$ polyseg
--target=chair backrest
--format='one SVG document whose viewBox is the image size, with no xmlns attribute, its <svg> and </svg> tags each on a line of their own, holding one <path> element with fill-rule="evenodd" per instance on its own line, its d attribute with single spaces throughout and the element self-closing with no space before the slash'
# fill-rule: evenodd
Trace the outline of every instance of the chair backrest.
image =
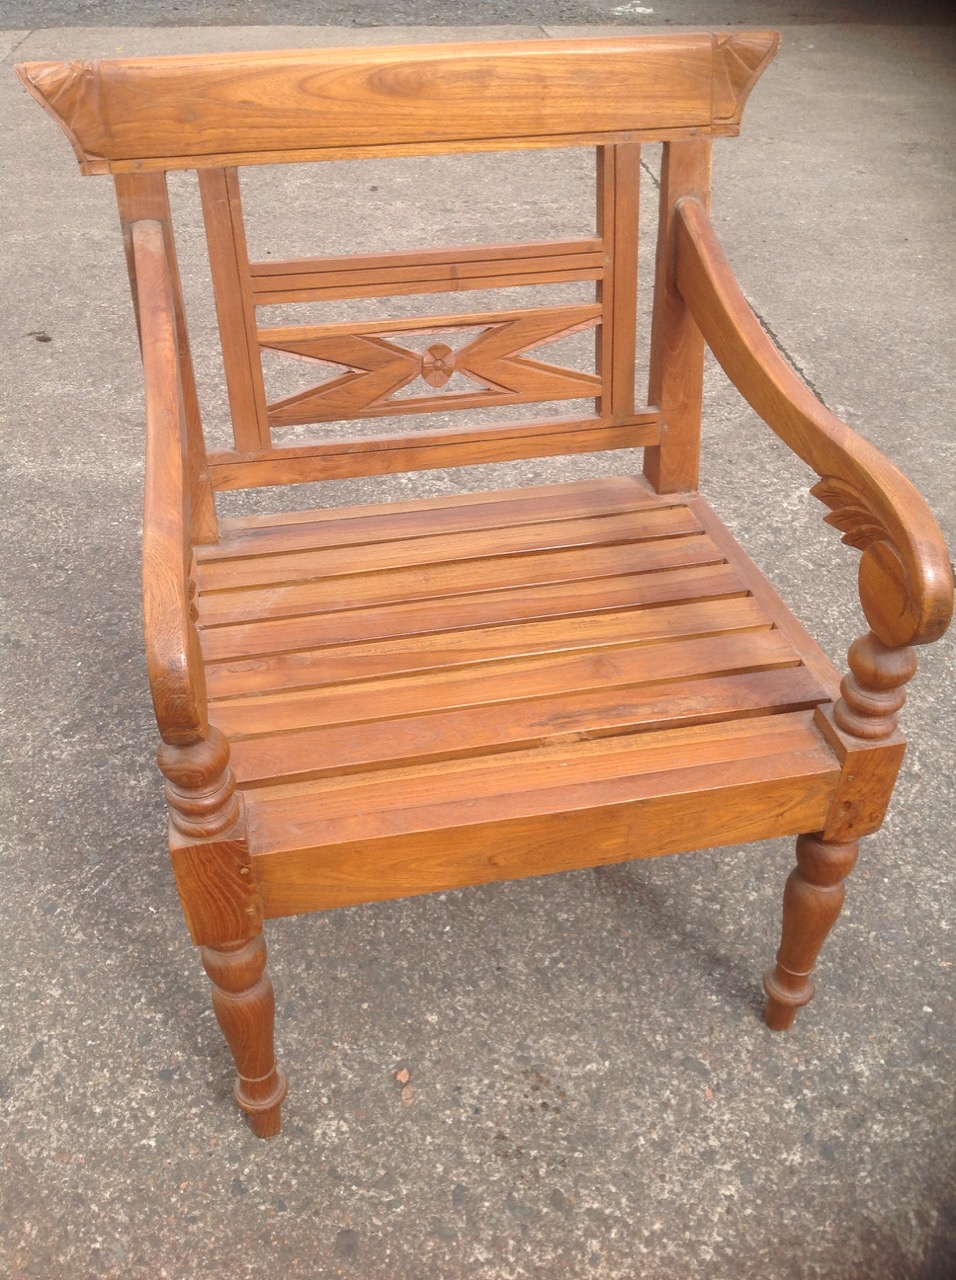
<svg viewBox="0 0 956 1280">
<path fill-rule="evenodd" d="M 84 172 L 114 174 L 132 275 L 131 225 L 150 218 L 164 225 L 179 329 L 180 371 L 191 455 L 216 490 L 647 445 L 646 471 L 660 488 L 692 487 L 696 480 L 701 346 L 693 336 L 667 268 L 673 248 L 673 206 L 683 194 L 709 198 L 711 138 L 736 135 L 746 96 L 779 45 L 775 32 L 522 42 L 23 64 L 21 79 L 68 133 Z M 597 148 L 597 234 L 579 239 L 257 262 L 248 253 L 239 182 L 240 166 L 310 161 L 588 145 Z M 166 185 L 166 170 L 198 170 L 236 447 L 206 456 L 180 291 Z M 259 309 L 271 305 L 530 286 L 594 280 L 594 300 L 570 305 L 276 328 L 259 325 Z M 292 425 L 593 399 L 594 413 L 341 439 L 278 443 L 273 433 Z M 664 142 L 659 239 L 647 406 L 635 402 L 636 285 L 640 148 L 642 141 Z M 342 370 L 298 394 L 269 401 L 263 374 L 262 351 L 308 358 Z M 593 373 L 526 358 L 533 349 L 591 327 L 597 338 Z M 436 336 L 422 352 L 406 345 L 411 334 Z M 456 373 L 455 389 L 436 395 Z"/>
</svg>

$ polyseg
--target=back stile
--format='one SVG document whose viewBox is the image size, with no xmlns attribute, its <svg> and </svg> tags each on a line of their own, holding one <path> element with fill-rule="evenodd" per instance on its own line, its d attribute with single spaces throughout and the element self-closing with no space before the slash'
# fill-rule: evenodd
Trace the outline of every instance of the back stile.
<svg viewBox="0 0 956 1280">
<path fill-rule="evenodd" d="M 236 447 L 244 452 L 268 449 L 271 444 L 264 383 L 256 331 L 256 316 L 237 169 L 200 169 L 199 180 L 229 399 Z"/>
<path fill-rule="evenodd" d="M 605 272 L 597 287 L 597 296 L 602 305 L 602 320 L 597 343 L 597 367 L 604 386 L 597 403 L 599 415 L 616 423 L 630 420 L 635 410 L 635 380 L 639 207 L 641 152 L 640 144 L 620 144 L 597 148 L 598 229 L 605 247 Z"/>
<path fill-rule="evenodd" d="M 660 207 L 650 359 L 648 401 L 660 410 L 661 443 L 645 451 L 644 474 L 658 492 L 697 490 L 700 454 L 704 351 L 704 341 L 675 283 L 676 203 L 683 196 L 694 196 L 709 210 L 712 157 L 712 143 L 708 137 L 664 144 L 661 173 Z"/>
<path fill-rule="evenodd" d="M 136 175 L 126 174 L 114 176 L 137 329 L 142 333 L 136 269 L 132 238 L 132 223 L 145 219 L 158 221 L 163 229 L 178 344 L 179 366 L 187 433 L 187 479 L 190 511 L 189 517 L 192 542 L 197 545 L 215 543 L 218 538 L 218 523 L 209 472 L 187 327 L 181 282 L 175 247 L 165 172 Z"/>
<path fill-rule="evenodd" d="M 659 440 L 657 412 L 642 409 L 625 426 L 611 426 L 601 420 L 553 419 L 471 428 L 452 428 L 388 436 L 369 435 L 343 440 L 320 441 L 301 446 L 274 449 L 253 458 L 239 458 L 231 451 L 210 454 L 211 473 L 215 489 L 236 489 L 397 473 L 401 472 L 638 447 Z"/>
</svg>

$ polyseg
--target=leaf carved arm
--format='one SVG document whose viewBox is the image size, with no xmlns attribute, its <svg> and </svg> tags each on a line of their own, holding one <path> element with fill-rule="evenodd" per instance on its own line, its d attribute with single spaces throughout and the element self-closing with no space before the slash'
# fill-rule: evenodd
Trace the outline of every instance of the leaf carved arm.
<svg viewBox="0 0 956 1280">
<path fill-rule="evenodd" d="M 946 546 L 936 520 L 918 491 L 880 452 L 827 409 L 785 361 L 751 310 L 723 253 L 703 205 L 692 197 L 678 201 L 675 282 L 704 338 L 731 381 L 775 433 L 822 478 L 810 491 L 831 510 L 824 520 L 842 532 L 844 542 L 862 551 L 859 572 L 860 602 L 872 633 L 856 641 L 850 651 L 851 675 L 844 680 L 835 716 L 841 727 L 859 737 L 882 738 L 893 732 L 904 697 L 901 687 L 915 672 L 916 661 L 909 646 L 931 642 L 944 633 L 953 612 L 953 575 Z"/>
<path fill-rule="evenodd" d="M 679 201 L 676 270 L 676 283 L 702 333 L 729 378 L 768 425 L 822 478 L 811 490 L 831 511 L 824 519 L 843 533 L 844 542 L 861 550 L 860 595 L 865 616 L 877 638 L 890 647 L 932 642 L 945 631 L 953 610 L 953 577 L 945 543 L 935 518 L 914 486 L 876 449 L 824 406 L 781 356 L 748 305 L 724 255 L 702 204 L 690 198 Z"/>
</svg>

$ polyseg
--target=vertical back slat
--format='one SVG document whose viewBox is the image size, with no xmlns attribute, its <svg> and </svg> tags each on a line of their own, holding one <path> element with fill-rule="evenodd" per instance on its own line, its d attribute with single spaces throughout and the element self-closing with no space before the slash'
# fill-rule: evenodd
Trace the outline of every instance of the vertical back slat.
<svg viewBox="0 0 956 1280">
<path fill-rule="evenodd" d="M 597 367 L 605 386 L 597 405 L 600 415 L 619 423 L 633 415 L 635 408 L 635 382 L 639 207 L 641 152 L 640 144 L 619 144 L 597 148 L 597 203 L 598 231 L 605 246 L 605 276 L 598 284 L 598 299 L 602 302 L 603 316 L 597 344 Z"/>
<path fill-rule="evenodd" d="M 214 543 L 218 538 L 217 517 L 208 468 L 198 397 L 189 342 L 181 282 L 173 234 L 166 178 L 164 173 L 115 175 L 115 185 L 138 330 L 140 322 L 132 228 L 136 221 L 153 220 L 162 225 L 168 264 L 177 338 L 179 371 L 187 433 L 187 479 L 190 508 L 190 530 L 193 544 Z"/>
<path fill-rule="evenodd" d="M 256 334 L 256 317 L 237 169 L 200 169 L 199 180 L 226 377 L 236 447 L 241 451 L 268 449 L 271 445 L 261 361 Z"/>
<path fill-rule="evenodd" d="M 648 401 L 660 410 L 661 443 L 645 450 L 644 473 L 658 493 L 697 489 L 699 471 L 704 353 L 704 341 L 681 296 L 674 280 L 675 242 L 675 204 L 683 196 L 697 197 L 709 210 L 712 151 L 711 139 L 702 137 L 663 144 L 655 288 L 652 325 Z"/>
</svg>

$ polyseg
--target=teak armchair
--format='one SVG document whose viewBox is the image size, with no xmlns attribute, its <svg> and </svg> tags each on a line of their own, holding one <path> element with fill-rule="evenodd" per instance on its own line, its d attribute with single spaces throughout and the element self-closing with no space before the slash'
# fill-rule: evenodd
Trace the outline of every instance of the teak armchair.
<svg viewBox="0 0 956 1280">
<path fill-rule="evenodd" d="M 773 32 L 23 64 L 20 77 L 69 135 L 84 173 L 114 175 L 145 368 L 147 437 L 143 583 L 148 663 L 169 807 L 172 862 L 190 930 L 212 982 L 215 1011 L 237 1063 L 236 1099 L 260 1136 L 277 1134 L 287 1085 L 273 1053 L 273 999 L 261 926 L 266 918 L 789 834 L 797 835 L 797 865 L 785 888 L 782 947 L 766 981 L 768 1025 L 783 1030 L 814 994 L 813 964 L 839 912 L 860 837 L 880 827 L 905 747 L 896 720 L 916 664 L 913 646 L 937 639 L 952 614 L 952 576 L 942 536 L 922 498 L 888 461 L 825 408 L 784 361 L 747 306 L 708 220 L 712 138 L 736 135 L 745 98 L 779 44 Z M 597 148 L 597 234 L 586 239 L 261 262 L 248 259 L 238 177 L 240 166 L 468 151 L 583 146 Z M 860 551 L 859 596 L 870 631 L 852 644 L 844 680 L 697 493 L 704 342 L 760 417 L 821 477 L 813 490 L 846 543 Z M 380 505 L 217 520 L 216 491 L 643 446 L 644 475 Z M 235 446 L 206 452 L 167 197 L 167 170 L 198 170 Z M 258 310 L 269 305 L 553 284 L 593 280 L 596 291 L 583 304 L 264 328 Z M 635 402 L 637 208 L 641 142 L 664 142 L 647 407 Z M 302 424 L 585 399 L 594 412 L 478 425 L 282 442 L 282 428 Z M 316 385 L 291 397 L 267 398 L 262 350 L 314 359 Z M 587 328 L 596 330 L 595 372 L 528 359 L 528 351 Z M 435 335 L 423 352 L 408 345 L 411 335 Z"/>
</svg>

